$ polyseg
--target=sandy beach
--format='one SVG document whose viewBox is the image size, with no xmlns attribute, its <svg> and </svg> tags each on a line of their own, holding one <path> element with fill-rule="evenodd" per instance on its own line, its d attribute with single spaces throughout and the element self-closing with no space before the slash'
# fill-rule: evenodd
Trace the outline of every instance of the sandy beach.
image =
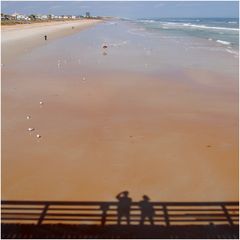
<svg viewBox="0 0 240 240">
<path fill-rule="evenodd" d="M 238 197 L 238 58 L 225 51 L 218 44 L 192 38 L 184 39 L 174 39 L 164 35 L 145 31 L 130 24 L 119 21 L 110 21 L 103 23 L 95 21 L 82 21 L 61 24 L 17 27 L 2 28 L 2 118 L 2 198 L 10 200 L 87 200 L 91 201 L 114 200 L 117 193 L 127 189 L 134 200 L 139 200 L 143 194 L 147 194 L 154 201 L 236 201 Z M 108 43 L 108 49 L 104 52 L 101 47 L 103 42 Z M 48 41 L 43 40 L 44 33 L 50 37 Z M 208 47 L 215 50 L 208 51 Z M 27 130 L 34 127 L 34 131 Z M 42 138 L 37 138 L 38 133 Z"/>
<path fill-rule="evenodd" d="M 5 26 L 1 26 L 1 34 L 2 54 L 2 58 L 5 62 L 10 61 L 17 58 L 17 56 L 26 52 L 37 46 L 45 44 L 44 40 L 44 36 L 47 35 L 48 37 L 48 41 L 51 41 L 59 37 L 62 37 L 71 34 L 73 34 L 85 28 L 93 25 L 97 23 L 101 22 L 101 20 L 87 19 L 89 20 L 80 20 L 60 22 L 46 22 L 42 23 L 26 24 Z"/>
</svg>

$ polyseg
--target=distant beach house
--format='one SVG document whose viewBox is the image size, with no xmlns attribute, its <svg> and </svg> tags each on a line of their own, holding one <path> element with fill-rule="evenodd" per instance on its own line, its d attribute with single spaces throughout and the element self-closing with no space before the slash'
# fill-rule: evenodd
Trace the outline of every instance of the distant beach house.
<svg viewBox="0 0 240 240">
<path fill-rule="evenodd" d="M 16 13 L 14 13 L 10 15 L 12 18 L 12 19 L 16 19 L 16 16 L 19 14 L 15 12 Z"/>
<path fill-rule="evenodd" d="M 45 20 L 47 20 L 49 18 L 48 15 L 44 15 L 38 14 L 36 15 L 36 19 Z"/>
<path fill-rule="evenodd" d="M 1 20 L 4 20 L 2 21 L 7 20 L 15 20 L 16 18 L 11 15 L 1 13 Z"/>
<path fill-rule="evenodd" d="M 16 19 L 19 20 L 26 20 L 28 17 L 26 15 L 18 14 L 20 15 L 16 15 Z"/>
<path fill-rule="evenodd" d="M 50 17 L 47 15 L 42 15 L 41 18 L 42 20 L 46 20 Z"/>
<path fill-rule="evenodd" d="M 64 19 L 76 19 L 76 16 L 74 15 L 66 15 L 65 14 Z"/>
<path fill-rule="evenodd" d="M 64 17 L 60 16 L 54 16 L 54 19 L 62 19 Z"/>
<path fill-rule="evenodd" d="M 16 13 L 14 13 L 10 15 L 6 15 L 8 18 L 8 20 L 30 20 L 30 19 L 27 15 L 21 14 L 14 12 Z"/>
</svg>

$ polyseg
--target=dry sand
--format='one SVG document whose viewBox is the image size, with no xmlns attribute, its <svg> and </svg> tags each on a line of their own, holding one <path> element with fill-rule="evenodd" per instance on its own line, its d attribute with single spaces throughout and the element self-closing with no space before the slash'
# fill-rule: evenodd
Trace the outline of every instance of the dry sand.
<svg viewBox="0 0 240 240">
<path fill-rule="evenodd" d="M 59 37 L 61 37 L 76 33 L 77 32 L 92 25 L 99 23 L 102 20 L 96 20 L 92 19 L 90 20 L 82 20 L 59 22 L 50 22 L 30 24 L 25 24 L 6 26 L 1 26 L 1 37 L 2 55 L 2 59 L 4 59 L 4 63 L 14 60 L 19 55 L 25 53 L 30 50 L 34 47 L 45 44 L 44 36 L 47 35 L 49 42 Z"/>
<path fill-rule="evenodd" d="M 36 66 L 32 65 L 33 68 L 27 68 L 27 64 L 19 61 L 17 65 L 4 67 L 2 76 L 3 82 L 3 121 L 2 138 L 3 142 L 2 163 L 2 199 L 34 200 L 112 200 L 119 191 L 128 190 L 135 201 L 145 194 L 149 195 L 153 201 L 221 201 L 238 199 L 238 92 L 236 79 L 223 74 L 200 69 L 189 69 L 185 71 L 155 74 L 125 71 L 103 70 L 97 71 L 93 62 L 85 82 L 80 75 L 82 69 L 70 65 L 75 71 L 67 69 L 56 74 L 51 71 L 35 71 Z M 51 63 L 54 62 L 50 56 L 43 61 L 46 69 L 52 69 Z M 29 127 L 37 128 L 32 134 L 27 131 Z M 37 132 L 43 136 L 40 140 L 35 139 Z M 32 58 L 40 59 L 38 54 L 33 52 Z M 29 120 L 25 119 L 29 113 L 33 117 Z M 43 106 L 38 105 L 40 100 L 44 102 Z"/>
</svg>

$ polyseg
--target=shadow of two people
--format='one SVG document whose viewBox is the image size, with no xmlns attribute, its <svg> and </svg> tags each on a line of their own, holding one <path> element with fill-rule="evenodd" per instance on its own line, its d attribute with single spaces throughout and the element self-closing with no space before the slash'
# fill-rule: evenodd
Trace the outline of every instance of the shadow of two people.
<svg viewBox="0 0 240 240">
<path fill-rule="evenodd" d="M 129 192 L 128 191 L 124 191 L 119 193 L 116 197 L 118 201 L 117 208 L 117 224 L 120 225 L 124 217 L 125 218 L 126 218 L 127 225 L 130 225 L 131 219 L 130 220 L 131 214 L 131 210 L 132 200 L 129 196 Z M 139 225 L 143 225 L 146 219 L 148 218 L 150 222 L 151 225 L 154 225 L 154 219 L 155 211 L 153 205 L 150 201 L 150 199 L 147 195 L 143 195 L 143 199 L 139 202 L 139 208 L 141 212 Z M 104 225 L 106 221 L 108 206 L 106 205 L 102 205 L 101 210 L 103 211 L 102 220 L 102 225 Z"/>
</svg>

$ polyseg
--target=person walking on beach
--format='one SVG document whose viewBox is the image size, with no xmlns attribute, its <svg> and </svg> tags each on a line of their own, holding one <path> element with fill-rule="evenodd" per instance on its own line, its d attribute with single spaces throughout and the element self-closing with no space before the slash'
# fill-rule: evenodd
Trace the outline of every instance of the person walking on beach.
<svg viewBox="0 0 240 240">
<path fill-rule="evenodd" d="M 118 225 L 120 225 L 123 217 L 126 217 L 127 224 L 130 225 L 130 211 L 131 207 L 132 199 L 128 197 L 129 193 L 128 191 L 124 191 L 120 193 L 115 197 L 119 200 L 117 211 L 118 211 Z"/>
<path fill-rule="evenodd" d="M 146 218 L 148 218 L 152 226 L 153 224 L 154 226 L 154 220 L 153 220 L 155 213 L 152 203 L 149 202 L 150 198 L 146 195 L 144 195 L 142 200 L 139 202 L 139 206 L 141 211 L 141 216 L 140 225 L 143 225 L 145 221 Z"/>
<path fill-rule="evenodd" d="M 44 36 L 45 42 L 47 39 L 47 35 Z"/>
</svg>

